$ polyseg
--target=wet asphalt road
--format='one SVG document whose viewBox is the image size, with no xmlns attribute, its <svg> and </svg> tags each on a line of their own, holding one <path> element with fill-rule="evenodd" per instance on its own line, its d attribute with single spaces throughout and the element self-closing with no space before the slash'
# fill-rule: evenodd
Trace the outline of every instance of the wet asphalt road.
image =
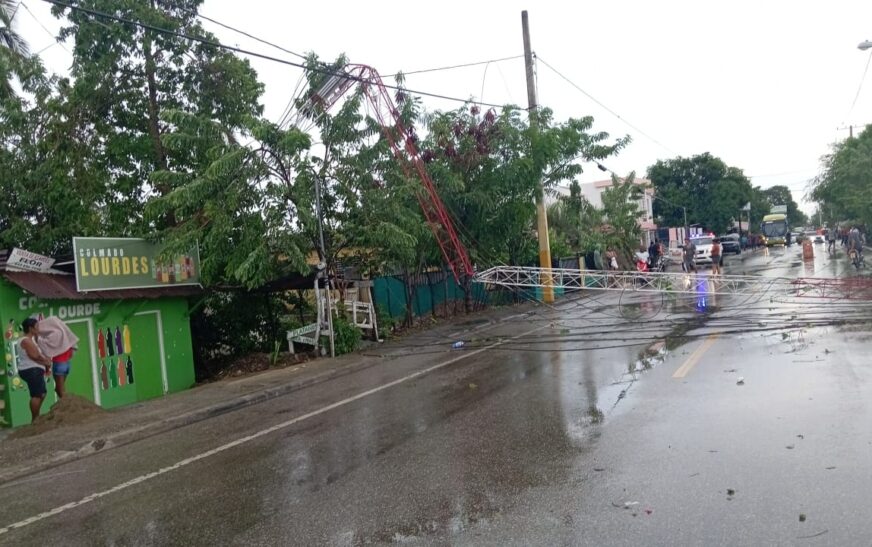
<svg viewBox="0 0 872 547">
<path fill-rule="evenodd" d="M 872 485 L 866 463 L 872 452 L 871 374 L 867 357 L 872 337 L 865 326 L 821 326 L 820 318 L 862 316 L 863 308 L 821 303 L 772 302 L 771 298 L 719 297 L 717 308 L 702 314 L 690 302 L 608 293 L 571 301 L 482 330 L 465 329 L 456 335 L 470 341 L 463 351 L 445 351 L 451 341 L 424 334 L 404 342 L 380 365 L 276 399 L 0 486 L 1 526 L 34 521 L 0 535 L 0 544 L 129 545 L 349 545 L 399 542 L 416 544 L 549 545 L 827 545 L 870 544 L 872 527 L 866 493 Z M 802 276 L 852 275 L 843 260 L 823 256 L 804 264 L 797 247 L 729 258 L 726 273 Z M 650 357 L 642 352 L 668 335 L 669 352 Z"/>
</svg>

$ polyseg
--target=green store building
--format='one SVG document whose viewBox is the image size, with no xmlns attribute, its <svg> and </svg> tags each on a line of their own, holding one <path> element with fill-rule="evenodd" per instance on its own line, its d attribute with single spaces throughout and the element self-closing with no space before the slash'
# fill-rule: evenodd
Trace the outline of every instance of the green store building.
<svg viewBox="0 0 872 547">
<path fill-rule="evenodd" d="M 0 321 L 4 332 L 5 373 L 0 376 L 0 426 L 15 427 L 30 423 L 29 394 L 26 384 L 17 375 L 17 344 L 21 337 L 20 323 L 29 316 L 56 316 L 65 322 L 79 339 L 66 385 L 67 392 L 81 396 L 107 409 L 155 398 L 190 388 L 195 382 L 189 314 L 189 298 L 202 290 L 194 284 L 146 286 L 80 292 L 75 271 L 64 272 L 63 269 L 75 270 L 74 261 L 56 264 L 49 272 L 14 271 L 5 264 L 5 256 L 0 256 Z M 48 393 L 42 411 L 47 412 L 57 401 L 53 380 L 47 378 Z"/>
</svg>

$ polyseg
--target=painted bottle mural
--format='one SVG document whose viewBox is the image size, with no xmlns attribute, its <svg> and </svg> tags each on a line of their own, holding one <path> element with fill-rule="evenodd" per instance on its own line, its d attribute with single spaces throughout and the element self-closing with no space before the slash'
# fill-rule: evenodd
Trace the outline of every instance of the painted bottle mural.
<svg viewBox="0 0 872 547">
<path fill-rule="evenodd" d="M 15 330 L 15 321 L 11 319 L 8 324 L 5 332 L 5 336 L 6 340 L 12 340 L 14 336 Z"/>
<path fill-rule="evenodd" d="M 104 390 L 112 388 L 122 387 L 133 384 L 134 380 L 133 371 L 133 362 L 130 355 L 132 351 L 132 334 L 128 324 L 113 327 L 97 328 L 97 346 L 101 364 L 100 373 L 101 386 Z"/>
<path fill-rule="evenodd" d="M 110 362 L 109 369 L 109 381 L 112 388 L 118 387 L 118 372 L 116 362 L 116 360 L 110 358 L 109 361 Z"/>
<path fill-rule="evenodd" d="M 123 327 L 122 335 L 123 341 L 123 353 L 130 354 L 132 349 L 131 344 L 131 339 L 129 327 L 125 324 Z"/>
<path fill-rule="evenodd" d="M 111 328 L 107 327 L 106 332 L 106 343 L 108 355 L 110 357 L 115 355 L 115 347 L 113 334 Z"/>
<path fill-rule="evenodd" d="M 126 368 L 122 358 L 120 356 L 117 363 L 118 377 L 118 382 L 119 386 L 124 386 L 128 384 L 126 372 Z"/>
<path fill-rule="evenodd" d="M 98 340 L 97 338 L 98 354 L 102 361 L 106 356 L 106 342 L 103 333 L 102 329 L 98 329 Z"/>
<path fill-rule="evenodd" d="M 132 359 L 128 354 L 126 365 L 126 375 L 128 384 L 134 384 L 134 365 Z"/>
<path fill-rule="evenodd" d="M 120 328 L 116 326 L 114 339 L 116 347 L 116 352 L 119 356 L 124 353 L 124 348 L 123 344 L 122 335 Z"/>
<path fill-rule="evenodd" d="M 102 389 L 106 391 L 109 387 L 109 381 L 108 370 L 106 366 L 105 361 L 101 359 L 101 367 L 100 372 Z"/>
</svg>

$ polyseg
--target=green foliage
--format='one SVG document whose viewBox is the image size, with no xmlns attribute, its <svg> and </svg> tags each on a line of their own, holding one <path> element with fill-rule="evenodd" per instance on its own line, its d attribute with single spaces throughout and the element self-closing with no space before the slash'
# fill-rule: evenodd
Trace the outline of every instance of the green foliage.
<svg viewBox="0 0 872 547">
<path fill-rule="evenodd" d="M 659 161 L 648 169 L 647 178 L 651 180 L 657 195 L 664 199 L 654 201 L 654 214 L 658 224 L 665 226 L 684 226 L 683 206 L 687 211 L 688 224 L 699 224 L 718 233 L 724 232 L 739 215 L 739 209 L 752 199 L 753 189 L 750 181 L 739 168 L 727 166 L 722 160 L 707 153 L 688 158 L 682 157 Z"/>
<path fill-rule="evenodd" d="M 787 205 L 788 222 L 790 226 L 800 227 L 806 225 L 808 221 L 807 217 L 803 212 L 799 210 L 798 205 L 794 200 L 791 192 L 787 186 L 781 185 L 776 185 L 761 191 L 769 201 L 770 209 L 766 211 L 767 214 L 773 205 Z"/>
<path fill-rule="evenodd" d="M 353 325 L 343 315 L 333 318 L 334 340 L 335 355 L 341 355 L 353 352 L 358 348 L 362 335 L 360 329 Z"/>
<path fill-rule="evenodd" d="M 536 124 L 531 126 L 519 110 L 506 108 L 500 113 L 490 110 L 482 113 L 476 105 L 432 116 L 429 123 L 430 133 L 423 146 L 423 156 L 447 206 L 469 246 L 474 262 L 482 264 L 508 263 L 523 264 L 536 262 L 537 248 L 535 233 L 536 201 L 539 196 L 539 182 L 547 189 L 563 182 L 572 182 L 583 170 L 578 158 L 601 159 L 616 153 L 630 141 L 626 138 L 607 143 L 607 133 L 590 133 L 594 120 L 588 117 L 556 123 L 550 110 L 542 109 L 538 112 Z M 567 245 L 577 241 L 577 233 L 567 233 Z"/>
<path fill-rule="evenodd" d="M 199 379 L 211 377 L 214 373 L 236 357 L 254 352 L 271 353 L 275 351 L 275 342 L 284 342 L 286 330 L 282 323 L 282 316 L 288 303 L 283 295 L 269 295 L 238 291 L 213 291 L 208 294 L 191 317 L 192 335 L 196 341 L 194 348 L 196 372 Z"/>
<path fill-rule="evenodd" d="M 559 201 L 549 207 L 549 225 L 566 243 L 573 252 L 585 253 L 597 250 L 604 251 L 611 248 L 628 254 L 638 246 L 642 233 L 638 221 L 642 213 L 639 202 L 645 189 L 635 182 L 635 172 L 623 179 L 613 176 L 611 187 L 603 191 L 602 198 L 603 206 L 599 209 L 589 202 L 581 193 L 580 185 L 574 181 L 570 186 L 570 195 L 560 197 Z M 554 256 L 554 243 L 552 239 L 552 255 Z"/>
<path fill-rule="evenodd" d="M 830 223 L 850 221 L 868 225 L 872 224 L 872 187 L 869 183 L 869 175 L 872 171 L 872 129 L 868 127 L 855 137 L 834 144 L 831 153 L 822 159 L 821 173 L 815 179 L 811 197 L 814 201 L 818 202 L 823 212 L 824 220 Z"/>
</svg>

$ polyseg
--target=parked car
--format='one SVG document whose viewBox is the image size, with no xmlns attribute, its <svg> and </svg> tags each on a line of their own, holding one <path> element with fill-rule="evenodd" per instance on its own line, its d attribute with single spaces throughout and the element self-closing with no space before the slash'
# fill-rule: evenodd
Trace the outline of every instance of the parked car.
<svg viewBox="0 0 872 547">
<path fill-rule="evenodd" d="M 725 254 L 729 253 L 740 254 L 741 252 L 741 242 L 739 234 L 727 234 L 720 237 L 720 240 L 722 248 L 722 252 Z"/>
<path fill-rule="evenodd" d="M 712 264 L 711 251 L 713 242 L 713 238 L 710 236 L 703 237 L 691 238 L 691 240 L 694 244 L 696 248 L 696 253 L 694 257 L 694 264 Z"/>
</svg>

